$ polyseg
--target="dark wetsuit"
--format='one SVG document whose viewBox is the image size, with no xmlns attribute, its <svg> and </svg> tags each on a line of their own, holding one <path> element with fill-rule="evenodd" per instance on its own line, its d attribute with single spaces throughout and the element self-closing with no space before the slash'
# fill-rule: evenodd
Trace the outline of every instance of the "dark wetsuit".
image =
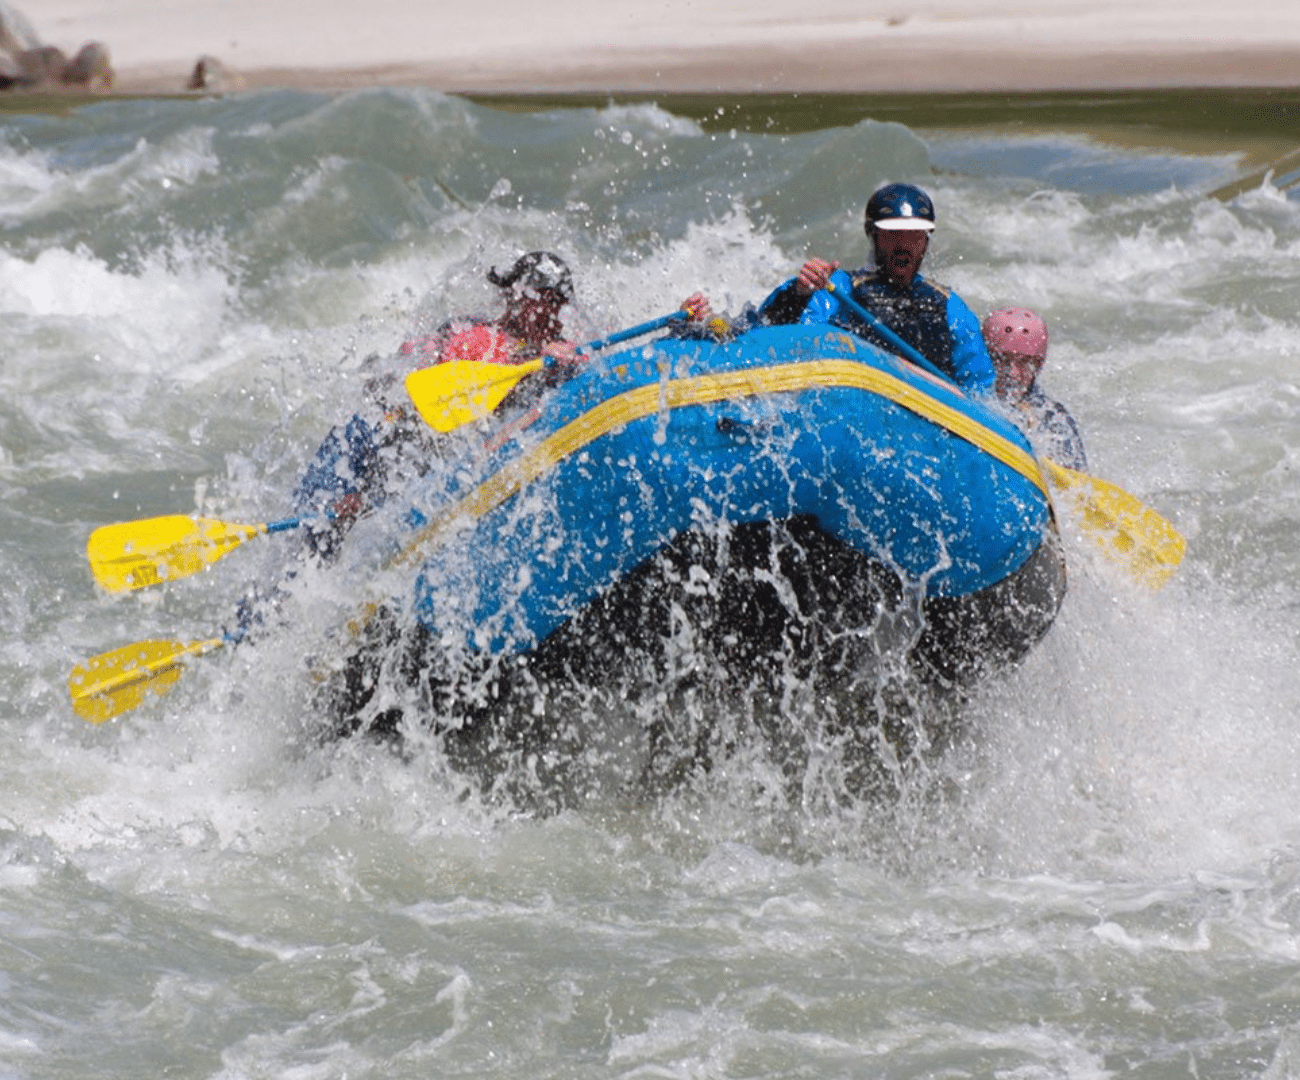
<svg viewBox="0 0 1300 1080">
<path fill-rule="evenodd" d="M 877 271 L 866 269 L 851 274 L 838 270 L 830 278 L 837 288 L 851 293 L 854 299 L 961 388 L 983 392 L 993 389 L 996 376 L 975 315 L 958 295 L 917 275 L 907 288 L 896 287 Z M 841 304 L 836 294 L 822 290 L 808 297 L 799 296 L 794 277 L 772 292 L 756 312 L 760 324 L 830 323 L 876 343 L 888 351 L 892 347 L 877 335 L 858 317 Z"/>
<path fill-rule="evenodd" d="M 1059 464 L 1078 471 L 1087 471 L 1088 465 L 1083 440 L 1075 420 L 1063 404 L 1049 397 L 1035 385 L 1026 396 L 1014 406 L 1013 417 L 1025 431 L 1037 453 Z"/>
<path fill-rule="evenodd" d="M 318 556 L 327 560 L 333 558 L 352 518 L 361 510 L 377 507 L 413 478 L 427 472 L 431 456 L 437 452 L 437 437 L 406 402 L 394 401 L 403 384 L 394 375 L 369 380 L 366 385 L 367 405 L 325 436 L 294 491 L 295 513 L 316 518 L 307 527 L 307 543 Z M 359 495 L 359 504 L 340 516 L 333 516 L 341 499 Z"/>
</svg>

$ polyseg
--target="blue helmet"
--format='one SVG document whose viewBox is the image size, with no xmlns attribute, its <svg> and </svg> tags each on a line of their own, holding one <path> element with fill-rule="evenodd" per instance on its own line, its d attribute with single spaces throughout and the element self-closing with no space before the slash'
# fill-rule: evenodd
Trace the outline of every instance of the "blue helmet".
<svg viewBox="0 0 1300 1080">
<path fill-rule="evenodd" d="M 929 231 L 935 229 L 935 212 L 933 202 L 925 192 L 914 185 L 902 183 L 892 183 L 879 188 L 870 198 L 866 207 L 864 228 L 869 236 L 874 228 L 889 230 L 906 229 L 917 229 Z"/>
</svg>

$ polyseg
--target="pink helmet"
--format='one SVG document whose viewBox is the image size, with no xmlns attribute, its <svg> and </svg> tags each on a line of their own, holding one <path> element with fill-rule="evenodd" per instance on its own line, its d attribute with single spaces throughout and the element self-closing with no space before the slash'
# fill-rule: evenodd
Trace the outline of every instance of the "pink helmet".
<svg viewBox="0 0 1300 1080">
<path fill-rule="evenodd" d="M 1007 307 L 994 312 L 985 318 L 982 325 L 983 338 L 990 351 L 1026 357 L 1041 361 L 1045 359 L 1048 346 L 1048 331 L 1043 319 L 1031 310 Z"/>
</svg>

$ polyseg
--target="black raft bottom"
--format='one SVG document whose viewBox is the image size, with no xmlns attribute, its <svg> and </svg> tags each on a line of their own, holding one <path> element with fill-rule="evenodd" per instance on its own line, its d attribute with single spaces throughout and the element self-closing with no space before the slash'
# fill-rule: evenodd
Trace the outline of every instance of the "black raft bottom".
<svg viewBox="0 0 1300 1080">
<path fill-rule="evenodd" d="M 453 763 L 486 774 L 501 755 L 580 753 L 566 716 L 621 705 L 639 715 L 656 743 L 672 743 L 671 770 L 706 767 L 717 750 L 717 733 L 693 714 L 689 732 L 673 731 L 685 712 L 683 695 L 708 698 L 712 717 L 729 703 L 760 722 L 768 741 L 800 742 L 793 701 L 835 702 L 836 728 L 869 725 L 904 753 L 934 734 L 916 733 L 916 701 L 959 696 L 989 674 L 1019 661 L 1050 628 L 1066 591 L 1064 564 L 1054 534 L 1013 575 L 979 594 L 957 598 L 911 596 L 893 571 L 828 536 L 811 517 L 733 526 L 710 534 L 686 533 L 622 580 L 525 656 L 491 659 L 446 657 L 423 629 L 398 629 L 394 618 L 379 618 L 328 693 L 333 733 L 393 736 L 416 724 L 437 733 Z M 881 729 L 882 713 L 899 712 Z"/>
</svg>

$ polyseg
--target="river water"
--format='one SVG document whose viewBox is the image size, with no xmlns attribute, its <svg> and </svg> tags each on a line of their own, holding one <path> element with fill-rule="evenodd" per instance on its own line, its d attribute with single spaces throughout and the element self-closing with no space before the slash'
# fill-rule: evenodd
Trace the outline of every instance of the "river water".
<svg viewBox="0 0 1300 1080">
<path fill-rule="evenodd" d="M 1300 433 L 1300 203 L 1280 180 L 1213 197 L 1294 138 L 1293 109 L 1266 103 L 1275 122 L 1190 136 L 1176 122 L 1085 126 L 1008 103 L 969 124 L 923 102 L 873 118 L 804 99 L 790 115 L 715 104 L 561 103 L 528 109 L 405 90 L 341 94 L 257 93 L 216 100 L 114 100 L 63 111 L 8 113 L 0 127 L 0 494 L 0 736 L 0 1078 L 721 1077 L 1279 1078 L 1300 1075 Z M 234 552 L 201 577 L 120 598 L 97 592 L 85 562 L 85 539 L 96 525 L 196 510 L 233 522 L 284 518 L 295 480 L 325 430 L 352 411 L 363 361 L 451 312 L 491 308 L 484 272 L 531 248 L 553 248 L 574 266 L 578 294 L 568 331 L 583 341 L 667 312 L 696 287 L 734 313 L 818 252 L 862 262 L 861 206 L 874 185 L 897 178 L 925 184 L 942 220 L 926 268 L 981 312 L 1012 303 L 1043 312 L 1054 334 L 1046 385 L 1081 421 L 1094 471 L 1161 510 L 1189 539 L 1184 566 L 1159 593 L 1134 585 L 1064 522 L 1072 586 L 1056 626 L 1023 665 L 981 687 L 964 708 L 967 736 L 882 798 L 841 798 L 809 776 L 792 790 L 741 755 L 708 777 L 644 799 L 609 790 L 545 815 L 479 791 L 418 742 L 401 755 L 369 742 L 316 743 L 305 653 L 321 647 L 327 627 L 289 623 L 252 645 L 196 660 L 169 694 L 97 727 L 72 713 L 65 679 L 85 658 L 135 640 L 208 638 L 278 557 L 275 537 Z M 353 584 L 320 575 L 318 612 L 350 603 Z"/>
</svg>

